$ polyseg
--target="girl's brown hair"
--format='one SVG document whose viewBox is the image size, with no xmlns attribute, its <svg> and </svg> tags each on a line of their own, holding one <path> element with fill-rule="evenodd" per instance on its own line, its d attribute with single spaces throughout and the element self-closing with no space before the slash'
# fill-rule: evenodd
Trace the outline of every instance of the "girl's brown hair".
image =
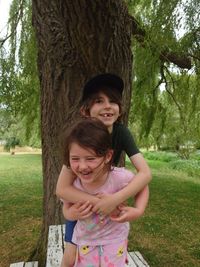
<svg viewBox="0 0 200 267">
<path fill-rule="evenodd" d="M 76 143 L 82 147 L 86 149 L 90 149 L 93 150 L 98 157 L 104 157 L 107 155 L 108 151 L 112 149 L 111 136 L 107 128 L 100 120 L 93 118 L 83 118 L 74 124 L 71 128 L 64 131 L 63 138 L 63 144 L 64 152 L 63 150 L 64 160 L 64 164 L 68 167 L 70 167 L 69 156 L 70 151 L 70 147 L 72 143 Z M 111 166 L 111 161 L 110 164 L 109 167 Z"/>
<path fill-rule="evenodd" d="M 122 97 L 118 90 L 117 90 L 114 88 L 103 86 L 105 87 L 102 87 L 94 89 L 92 93 L 81 103 L 81 107 L 80 109 L 82 116 L 83 114 L 87 117 L 91 116 L 90 115 L 90 110 L 95 101 L 98 97 L 100 93 L 101 93 L 105 94 L 108 98 L 119 106 L 119 111 L 120 115 L 118 119 L 118 121 L 120 121 L 122 113 Z"/>
</svg>

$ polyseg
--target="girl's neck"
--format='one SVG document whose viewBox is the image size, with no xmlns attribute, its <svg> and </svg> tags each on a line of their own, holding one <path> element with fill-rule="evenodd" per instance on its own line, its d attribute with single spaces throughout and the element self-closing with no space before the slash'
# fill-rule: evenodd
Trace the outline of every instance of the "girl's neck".
<svg viewBox="0 0 200 267">
<path fill-rule="evenodd" d="M 95 181 L 91 183 L 84 183 L 81 181 L 80 181 L 84 189 L 85 189 L 89 192 L 92 193 L 92 191 L 98 190 L 98 188 L 102 187 L 106 182 L 108 179 L 109 175 L 109 171 L 106 171 L 100 178 Z"/>
</svg>

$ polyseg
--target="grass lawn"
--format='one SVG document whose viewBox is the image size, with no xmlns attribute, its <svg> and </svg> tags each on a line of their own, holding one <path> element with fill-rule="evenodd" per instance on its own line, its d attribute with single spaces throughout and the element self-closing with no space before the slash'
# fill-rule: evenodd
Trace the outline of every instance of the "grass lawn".
<svg viewBox="0 0 200 267">
<path fill-rule="evenodd" d="M 149 161 L 153 175 L 153 179 L 150 185 L 150 201 L 144 217 L 136 221 L 131 223 L 131 233 L 129 239 L 129 250 L 138 250 L 143 254 L 150 266 L 161 267 L 193 267 L 200 266 L 200 210 L 199 206 L 200 200 L 200 175 L 197 177 L 192 177 L 183 172 L 170 169 L 168 163 L 156 161 Z"/>
<path fill-rule="evenodd" d="M 180 267 L 178 266 L 196 267 L 200 266 L 200 229 L 199 225 L 200 213 L 199 205 L 200 199 L 200 175 L 189 175 L 184 171 L 172 169 L 168 162 L 164 162 L 157 160 L 149 160 L 153 175 L 153 179 L 150 185 L 150 201 L 144 217 L 135 222 L 131 223 L 131 231 L 129 239 L 129 250 L 139 250 L 147 261 L 151 267 Z M 42 212 L 42 188 L 41 159 L 41 155 L 0 155 L 0 216 L 1 220 L 0 229 L 0 267 L 7 267 L 10 263 L 20 261 L 26 260 L 36 244 L 40 229 Z M 127 167 L 131 167 L 128 163 Z"/>
<path fill-rule="evenodd" d="M 0 267 L 8 267 L 10 263 L 26 260 L 36 244 L 40 229 L 42 212 L 42 187 L 41 164 L 41 155 L 0 155 L 0 216 L 1 220 L 0 227 Z"/>
</svg>

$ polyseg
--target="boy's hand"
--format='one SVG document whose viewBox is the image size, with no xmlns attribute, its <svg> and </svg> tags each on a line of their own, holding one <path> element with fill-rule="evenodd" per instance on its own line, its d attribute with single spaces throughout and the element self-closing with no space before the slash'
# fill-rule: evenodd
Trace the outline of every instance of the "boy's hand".
<svg viewBox="0 0 200 267">
<path fill-rule="evenodd" d="M 69 220 L 78 220 L 85 219 L 91 216 L 93 212 L 92 209 L 93 206 L 88 201 L 84 202 L 82 201 L 74 204 L 70 207 L 68 209 L 64 209 L 64 206 L 63 209 L 64 217 L 68 219 Z"/>
<path fill-rule="evenodd" d="M 109 214 L 115 210 L 118 204 L 117 202 L 116 204 L 116 200 L 114 195 L 101 194 L 96 196 L 100 199 L 97 203 L 93 208 L 92 211 L 98 213 L 103 214 L 101 215 L 105 216 Z"/>
<path fill-rule="evenodd" d="M 121 223 L 126 222 L 132 221 L 137 219 L 143 215 L 144 211 L 141 210 L 137 208 L 133 207 L 126 206 L 122 205 L 121 205 L 117 208 L 121 211 L 120 212 L 118 215 L 112 214 L 110 215 L 110 219 L 113 221 Z"/>
</svg>

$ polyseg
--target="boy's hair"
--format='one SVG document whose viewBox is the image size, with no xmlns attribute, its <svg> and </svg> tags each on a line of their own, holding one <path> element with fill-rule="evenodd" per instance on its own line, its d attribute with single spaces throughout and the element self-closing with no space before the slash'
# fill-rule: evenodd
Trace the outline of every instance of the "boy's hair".
<svg viewBox="0 0 200 267">
<path fill-rule="evenodd" d="M 89 80 L 86 83 L 83 88 L 82 102 L 83 100 L 84 102 L 86 98 L 87 99 L 89 95 L 91 95 L 95 89 L 105 87 L 111 88 L 117 91 L 122 97 L 122 93 L 124 88 L 124 83 L 123 79 L 119 76 L 115 74 L 111 73 L 102 73 L 93 77 Z"/>
<path fill-rule="evenodd" d="M 93 89 L 92 93 L 89 95 L 87 97 L 81 104 L 81 113 L 84 113 L 86 117 L 87 116 L 90 116 L 90 110 L 95 101 L 98 97 L 99 94 L 101 93 L 105 94 L 108 98 L 119 106 L 119 113 L 121 114 L 119 118 L 118 117 L 118 121 L 120 120 L 122 113 L 122 96 L 119 92 L 119 91 L 114 88 L 103 86 L 105 87 L 100 87 Z"/>
<path fill-rule="evenodd" d="M 82 119 L 75 123 L 72 127 L 65 130 L 64 129 L 63 140 L 63 146 L 64 150 L 63 152 L 64 160 L 64 164 L 68 167 L 70 167 L 69 157 L 70 149 L 72 143 L 75 143 L 82 147 L 86 149 L 90 149 L 94 151 L 98 157 L 105 157 L 108 152 L 108 151 L 112 149 L 112 145 L 111 136 L 107 128 L 100 120 L 93 118 L 82 118 Z M 110 164 L 109 168 L 111 166 L 111 162 Z"/>
</svg>

